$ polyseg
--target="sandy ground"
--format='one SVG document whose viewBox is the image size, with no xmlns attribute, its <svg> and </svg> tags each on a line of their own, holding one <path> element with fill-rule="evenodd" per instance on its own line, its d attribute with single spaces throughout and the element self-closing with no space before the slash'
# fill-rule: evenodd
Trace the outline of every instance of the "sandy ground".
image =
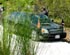
<svg viewBox="0 0 70 55">
<path fill-rule="evenodd" d="M 70 41 L 70 28 L 65 28 L 66 34 L 67 32 L 66 40 Z"/>
<path fill-rule="evenodd" d="M 51 43 L 45 42 L 46 43 L 42 42 L 37 43 L 39 42 L 35 43 L 37 44 L 38 43 L 39 44 L 37 50 L 37 54 L 35 55 L 70 55 L 70 44 L 66 42 L 52 42 L 54 43 L 49 42 Z"/>
</svg>

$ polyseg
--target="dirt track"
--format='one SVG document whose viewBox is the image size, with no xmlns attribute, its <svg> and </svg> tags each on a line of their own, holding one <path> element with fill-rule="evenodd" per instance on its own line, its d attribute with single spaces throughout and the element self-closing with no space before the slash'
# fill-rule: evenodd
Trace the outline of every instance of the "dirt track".
<svg viewBox="0 0 70 55">
<path fill-rule="evenodd" d="M 70 28 L 65 28 L 65 30 L 67 34 L 66 38 L 64 39 L 68 39 L 66 40 L 70 41 Z"/>
</svg>

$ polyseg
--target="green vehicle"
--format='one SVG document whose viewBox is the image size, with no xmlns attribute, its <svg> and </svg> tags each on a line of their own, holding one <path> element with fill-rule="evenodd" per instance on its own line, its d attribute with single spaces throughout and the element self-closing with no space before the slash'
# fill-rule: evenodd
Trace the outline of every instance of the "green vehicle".
<svg viewBox="0 0 70 55">
<path fill-rule="evenodd" d="M 23 33 L 19 30 L 20 28 L 23 30 L 24 29 L 24 20 L 29 19 L 30 20 L 30 27 L 31 27 L 32 31 L 31 31 L 31 38 L 32 40 L 48 40 L 49 39 L 49 40 L 53 40 L 53 39 L 64 39 L 66 37 L 66 32 L 63 30 L 63 25 L 60 25 L 53 22 L 50 18 L 48 18 L 46 15 L 40 14 L 40 15 L 35 15 L 35 14 L 27 14 L 27 13 L 23 13 L 23 12 L 14 12 L 9 15 L 9 20 L 11 24 L 11 22 L 14 22 L 15 23 L 15 29 L 17 29 L 17 32 L 15 31 L 17 33 L 19 32 L 22 35 Z M 16 26 L 16 25 L 18 25 Z M 21 28 L 22 27 L 22 28 Z"/>
<path fill-rule="evenodd" d="M 63 29 L 63 25 L 62 24 L 60 25 L 55 23 L 49 18 L 45 15 L 41 14 L 39 15 L 32 15 L 31 19 L 32 21 L 32 29 L 33 27 L 32 35 L 32 39 L 35 40 L 52 40 L 57 39 L 55 40 L 60 39 L 58 40 L 63 39 L 66 37 L 66 33 Z"/>
</svg>

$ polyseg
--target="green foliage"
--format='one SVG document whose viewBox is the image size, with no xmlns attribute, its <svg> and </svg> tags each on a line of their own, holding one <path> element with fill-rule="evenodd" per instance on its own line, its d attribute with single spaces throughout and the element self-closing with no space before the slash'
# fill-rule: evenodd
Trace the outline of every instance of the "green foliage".
<svg viewBox="0 0 70 55">
<path fill-rule="evenodd" d="M 15 22 L 12 22 L 7 19 L 11 17 L 7 17 L 10 13 L 15 11 L 15 12 L 22 12 L 23 11 L 27 13 L 27 12 L 32 12 L 34 10 L 32 9 L 32 4 L 34 4 L 32 3 L 33 2 L 33 0 L 30 0 L 28 1 L 28 0 L 8 0 L 8 1 L 3 1 L 2 3 L 3 3 L 4 6 L 5 8 L 5 11 L 4 11 L 4 17 L 3 17 L 3 27 L 4 27 L 4 33 L 3 33 L 3 44 L 0 45 L 1 46 L 2 45 L 2 47 L 0 47 L 0 55 L 9 55 L 11 54 L 14 55 L 16 47 L 19 45 L 20 48 L 20 45 L 21 45 L 21 47 L 22 49 L 19 49 L 19 51 L 21 53 L 21 55 L 31 55 L 31 52 L 30 51 L 31 49 L 29 47 L 30 47 L 30 44 L 31 42 L 30 42 L 30 37 L 32 36 L 30 34 L 31 34 L 31 28 L 30 28 L 30 20 L 27 20 L 27 18 L 31 19 L 29 17 L 26 18 L 25 22 L 23 23 L 23 20 L 20 19 L 25 19 L 23 17 L 20 17 L 19 21 L 20 20 L 20 22 L 16 23 Z M 18 45 L 15 43 L 15 46 L 13 52 L 11 53 L 11 39 L 12 39 L 12 34 L 16 34 L 17 36 L 20 36 L 16 38 L 17 39 L 16 42 L 18 43 Z M 18 16 L 16 18 L 14 17 L 15 19 L 18 18 Z M 30 7 L 27 7 L 30 6 Z M 22 16 L 22 15 L 21 15 Z M 28 15 L 27 15 L 28 16 Z M 21 43 L 21 44 L 20 44 Z M 17 54 L 18 54 L 18 53 Z"/>
<path fill-rule="evenodd" d="M 63 18 L 64 18 L 65 24 L 65 26 L 69 26 L 70 28 L 70 23 L 69 25 L 70 21 L 70 14 L 69 16 L 70 12 L 70 0 L 0 0 L 0 2 L 2 2 L 5 8 L 3 19 L 3 25 L 4 29 L 3 38 L 3 44 L 0 44 L 0 55 L 10 55 L 11 51 L 10 50 L 10 46 L 12 35 L 13 33 L 17 35 L 18 36 L 20 36 L 16 38 L 19 39 L 17 41 L 20 46 L 19 42 L 20 43 L 22 44 L 22 49 L 20 49 L 21 55 L 28 55 L 29 54 L 30 55 L 30 50 L 29 46 L 30 48 L 30 43 L 31 43 L 29 38 L 30 38 L 31 31 L 30 27 L 29 23 L 30 25 L 30 21 L 29 20 L 25 20 L 24 24 L 22 24 L 23 22 L 22 21 L 24 20 L 20 20 L 20 23 L 18 20 L 15 24 L 15 22 L 8 21 L 8 17 L 5 17 L 5 16 L 10 14 L 12 12 L 16 12 L 14 11 L 19 12 L 26 12 L 26 13 L 30 12 L 34 13 L 32 12 L 37 13 L 41 12 L 42 7 L 46 7 L 49 11 L 49 17 L 51 17 L 55 19 L 56 17 L 58 21 L 58 18 L 62 19 Z M 20 19 L 23 19 L 21 16 Z M 13 53 L 12 55 L 14 55 Z"/>
</svg>

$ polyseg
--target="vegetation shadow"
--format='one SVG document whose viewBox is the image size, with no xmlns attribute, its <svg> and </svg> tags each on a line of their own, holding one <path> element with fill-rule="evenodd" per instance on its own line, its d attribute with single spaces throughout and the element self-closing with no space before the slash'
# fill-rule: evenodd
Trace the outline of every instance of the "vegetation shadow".
<svg viewBox="0 0 70 55">
<path fill-rule="evenodd" d="M 36 40 L 36 42 L 48 43 L 60 42 L 65 42 L 70 43 L 70 41 L 68 41 L 65 39 L 55 39 L 51 40 Z"/>
</svg>

